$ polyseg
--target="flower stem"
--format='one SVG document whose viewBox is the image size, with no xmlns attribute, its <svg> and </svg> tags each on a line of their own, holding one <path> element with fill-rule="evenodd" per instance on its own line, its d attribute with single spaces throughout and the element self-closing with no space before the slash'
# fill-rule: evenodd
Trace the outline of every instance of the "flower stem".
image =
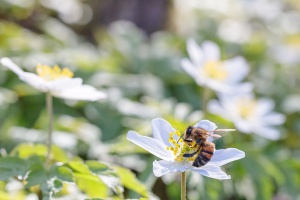
<svg viewBox="0 0 300 200">
<path fill-rule="evenodd" d="M 183 172 L 181 174 L 181 200 L 186 200 L 186 174 L 187 173 Z"/>
<path fill-rule="evenodd" d="M 48 116 L 49 123 L 48 126 L 48 131 L 47 148 L 46 165 L 48 165 L 50 161 L 51 154 L 52 142 L 53 125 L 53 112 L 52 97 L 50 93 L 46 93 L 46 104 Z"/>
<path fill-rule="evenodd" d="M 207 112 L 207 104 L 209 97 L 210 93 L 209 88 L 208 88 L 205 86 L 203 86 L 203 90 L 202 101 L 202 108 L 203 116 L 205 116 Z"/>
</svg>

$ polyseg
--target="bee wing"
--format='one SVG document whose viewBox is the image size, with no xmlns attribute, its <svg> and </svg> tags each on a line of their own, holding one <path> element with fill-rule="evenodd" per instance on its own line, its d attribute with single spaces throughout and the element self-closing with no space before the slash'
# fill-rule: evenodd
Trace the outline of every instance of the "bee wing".
<svg viewBox="0 0 300 200">
<path fill-rule="evenodd" d="M 236 131 L 236 129 L 217 129 L 213 131 L 211 131 L 209 132 L 210 140 L 213 141 L 218 139 L 224 136 L 228 133 L 234 131 Z"/>
</svg>

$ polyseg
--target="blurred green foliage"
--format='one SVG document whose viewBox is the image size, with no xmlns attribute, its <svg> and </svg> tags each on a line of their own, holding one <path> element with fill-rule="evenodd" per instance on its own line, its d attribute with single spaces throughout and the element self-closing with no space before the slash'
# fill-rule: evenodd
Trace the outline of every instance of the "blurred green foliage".
<svg viewBox="0 0 300 200">
<path fill-rule="evenodd" d="M 0 69 L 0 145 L 1 149 L 0 170 L 0 199 L 23 199 L 32 193 L 40 195 L 56 191 L 55 198 L 65 197 L 74 198 L 67 195 L 82 193 L 93 199 L 153 198 L 168 199 L 179 199 L 180 193 L 179 177 L 175 174 L 157 178 L 152 173 L 153 156 L 126 140 L 126 134 L 129 129 L 147 135 L 151 133 L 150 120 L 157 117 L 165 118 L 177 129 L 183 132 L 187 126 L 195 123 L 204 117 L 214 122 L 220 127 L 234 127 L 231 122 L 209 113 L 203 116 L 200 110 L 202 90 L 181 68 L 180 59 L 187 56 L 185 41 L 191 36 L 198 41 L 212 40 L 220 45 L 224 59 L 239 55 L 244 56 L 251 66 L 251 71 L 247 79 L 255 85 L 255 93 L 257 97 L 268 97 L 275 101 L 277 112 L 285 113 L 286 123 L 279 128 L 283 136 L 277 141 L 270 141 L 253 134 L 231 133 L 216 142 L 217 149 L 231 147 L 239 148 L 247 154 L 245 158 L 225 166 L 226 171 L 233 179 L 224 181 L 212 180 L 196 174 L 187 173 L 187 193 L 189 199 L 298 199 L 300 180 L 300 131 L 299 118 L 300 84 L 299 51 L 300 26 L 288 20 L 300 18 L 300 8 L 297 1 L 244 1 L 236 2 L 230 1 L 206 3 L 202 1 L 193 6 L 186 3 L 185 7 L 177 1 L 170 5 L 168 28 L 148 35 L 130 22 L 120 21 L 112 23 L 107 27 L 101 26 L 95 21 L 85 24 L 80 17 L 77 21 L 70 21 L 73 11 L 59 9 L 60 5 L 54 5 L 46 1 L 0 1 L 0 57 L 10 57 L 27 71 L 34 71 L 36 65 L 40 63 L 72 68 L 76 77 L 82 77 L 84 82 L 107 92 L 109 97 L 105 102 L 77 102 L 58 99 L 54 100 L 55 126 L 53 154 L 55 162 L 61 164 L 45 170 L 43 164 L 46 152 L 45 141 L 47 122 L 45 107 L 45 96 L 19 80 L 16 75 L 2 67 Z M 96 13 L 98 8 L 90 6 L 91 2 L 74 1 L 65 8 L 75 8 L 87 15 L 85 8 Z M 15 179 L 26 186 L 13 191 L 9 186 Z M 68 190 L 68 185 L 72 182 L 76 182 L 78 187 L 76 192 Z M 82 31 L 86 27 L 92 27 L 89 34 Z M 273 10 L 275 14 L 267 13 L 267 9 Z"/>
</svg>

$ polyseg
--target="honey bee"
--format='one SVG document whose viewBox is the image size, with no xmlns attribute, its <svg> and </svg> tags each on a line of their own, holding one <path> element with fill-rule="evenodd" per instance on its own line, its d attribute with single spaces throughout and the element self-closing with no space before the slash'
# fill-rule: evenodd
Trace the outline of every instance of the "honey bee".
<svg viewBox="0 0 300 200">
<path fill-rule="evenodd" d="M 210 136 L 214 138 L 214 139 L 222 137 L 223 136 L 213 133 L 216 132 L 224 132 L 235 131 L 235 129 L 217 129 L 213 131 L 208 131 L 202 128 L 192 127 L 194 126 L 188 126 L 184 134 L 183 138 L 184 142 L 193 147 L 197 147 L 197 148 L 196 152 L 183 154 L 183 157 L 189 158 L 194 156 L 197 155 L 192 165 L 195 167 L 200 167 L 206 165 L 211 159 L 214 153 L 215 149 L 215 144 L 207 141 L 209 137 Z"/>
</svg>

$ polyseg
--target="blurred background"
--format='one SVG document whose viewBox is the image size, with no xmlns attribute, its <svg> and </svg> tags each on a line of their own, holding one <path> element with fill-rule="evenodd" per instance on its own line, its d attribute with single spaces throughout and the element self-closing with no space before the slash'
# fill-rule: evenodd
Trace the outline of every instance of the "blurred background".
<svg viewBox="0 0 300 200">
<path fill-rule="evenodd" d="M 281 131 L 281 138 L 276 141 L 267 140 L 257 135 L 238 133 L 229 134 L 216 142 L 217 149 L 221 148 L 236 147 L 246 152 L 246 158 L 225 166 L 224 169 L 233 179 L 224 181 L 214 180 L 192 173 L 187 174 L 187 193 L 189 199 L 220 199 L 235 200 L 270 199 L 279 200 L 300 199 L 300 67 L 300 5 L 298 0 L 191 0 L 187 1 L 177 0 L 106 0 L 0 0 L 0 57 L 10 57 L 26 71 L 33 72 L 38 63 L 68 67 L 75 73 L 75 77 L 82 77 L 86 83 L 94 86 L 108 93 L 108 99 L 100 102 L 77 102 L 58 99 L 54 99 L 55 125 L 54 143 L 67 151 L 84 159 L 96 159 L 112 164 L 117 164 L 131 169 L 137 176 L 157 198 L 167 200 L 180 198 L 180 174 L 172 174 L 157 178 L 152 174 L 152 163 L 155 157 L 126 140 L 127 130 L 134 130 L 145 135 L 151 135 L 151 119 L 161 117 L 167 120 L 177 129 L 183 132 L 187 126 L 195 123 L 203 118 L 201 97 L 202 90 L 191 77 L 184 72 L 180 65 L 180 59 L 187 57 L 186 42 L 187 38 L 194 38 L 199 44 L 206 40 L 212 40 L 220 46 L 223 60 L 241 55 L 245 57 L 250 66 L 250 72 L 246 79 L 254 84 L 256 98 L 264 97 L 273 99 L 275 103 L 275 111 L 286 115 L 286 123 L 277 128 Z M 12 72 L 0 67 L 0 145 L 2 154 L 10 151 L 21 142 L 40 143 L 45 141 L 47 121 L 45 106 L 45 96 L 19 80 Z M 219 127 L 234 128 L 232 122 L 208 113 L 204 117 L 215 122 Z M 6 183 L 0 183 L 1 193 L 12 193 L 14 189 L 7 187 Z M 136 193 L 125 190 L 125 198 L 139 198 Z"/>
</svg>

